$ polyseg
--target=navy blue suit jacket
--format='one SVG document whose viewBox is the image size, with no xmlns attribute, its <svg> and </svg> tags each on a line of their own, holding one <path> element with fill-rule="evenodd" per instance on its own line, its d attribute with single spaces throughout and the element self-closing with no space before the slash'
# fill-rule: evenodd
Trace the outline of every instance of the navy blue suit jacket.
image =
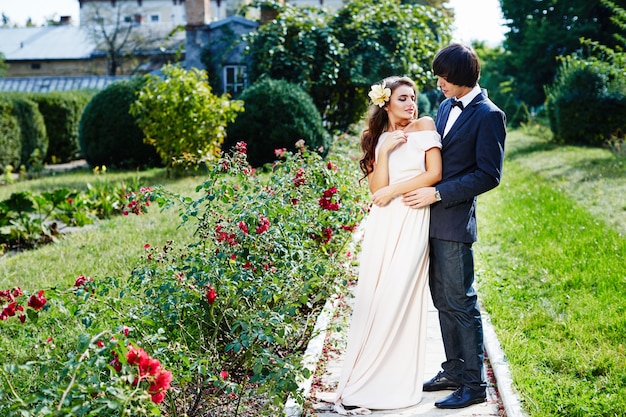
<svg viewBox="0 0 626 417">
<path fill-rule="evenodd" d="M 494 188 L 500 183 L 502 173 L 506 132 L 506 115 L 487 96 L 486 90 L 482 90 L 463 111 L 446 136 L 443 133 L 451 107 L 451 99 L 447 99 L 440 104 L 436 118 L 436 127 L 442 138 L 442 180 L 436 187 L 443 199 L 431 206 L 430 237 L 439 239 L 458 242 L 473 243 L 477 238 L 476 211 L 476 200 L 478 195 Z"/>
</svg>

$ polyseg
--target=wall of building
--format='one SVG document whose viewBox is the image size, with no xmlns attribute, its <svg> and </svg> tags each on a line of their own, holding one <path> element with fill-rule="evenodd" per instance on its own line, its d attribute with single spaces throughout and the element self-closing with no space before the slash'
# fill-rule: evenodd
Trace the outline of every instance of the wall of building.
<svg viewBox="0 0 626 417">
<path fill-rule="evenodd" d="M 93 21 L 94 17 L 98 14 L 111 23 L 115 22 L 119 13 L 122 21 L 133 22 L 144 25 L 166 25 L 172 27 L 186 24 L 185 5 L 185 1 L 161 0 L 144 0 L 140 1 L 132 0 L 124 0 L 112 2 L 109 0 L 81 0 L 80 15 L 80 25 L 88 24 Z"/>
<path fill-rule="evenodd" d="M 96 58 L 89 60 L 43 60 L 21 61 L 10 61 L 6 77 L 27 77 L 50 76 L 77 76 L 100 75 L 106 75 L 107 66 L 105 58 Z"/>
</svg>

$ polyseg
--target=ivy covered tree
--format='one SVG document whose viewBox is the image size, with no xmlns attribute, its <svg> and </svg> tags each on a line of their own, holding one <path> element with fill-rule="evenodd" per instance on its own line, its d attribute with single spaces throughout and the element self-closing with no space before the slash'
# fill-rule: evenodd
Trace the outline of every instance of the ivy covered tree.
<svg viewBox="0 0 626 417">
<path fill-rule="evenodd" d="M 401 0 L 400 2 L 403 4 L 411 4 L 429 6 L 433 7 L 443 12 L 444 15 L 452 20 L 454 17 L 454 10 L 448 6 L 449 2 L 448 0 Z"/>
<path fill-rule="evenodd" d="M 196 166 L 219 155 L 224 138 L 227 124 L 233 122 L 238 112 L 243 110 L 241 101 L 229 100 L 229 95 L 217 96 L 213 94 L 207 80 L 206 72 L 194 68 L 188 71 L 178 66 L 169 64 L 162 68 L 163 78 L 155 75 L 145 75 L 146 81 L 135 102 L 131 104 L 130 112 L 136 119 L 145 136 L 144 143 L 154 145 L 169 173 L 174 166 Z"/>
<path fill-rule="evenodd" d="M 339 9 L 335 16 L 329 16 L 320 9 L 298 9 L 288 5 L 282 7 L 272 4 L 278 11 L 277 19 L 265 24 L 248 36 L 248 52 L 251 58 L 251 83 L 262 76 L 289 81 L 301 85 L 312 97 L 327 127 L 332 130 L 344 130 L 359 120 L 367 106 L 367 90 L 371 85 L 392 74 L 409 75 L 422 87 L 434 82 L 430 69 L 435 52 L 451 40 L 449 21 L 440 10 L 422 5 L 402 4 L 395 0 L 352 0 Z"/>
<path fill-rule="evenodd" d="M 601 0 L 538 0 L 532 1 L 500 0 L 502 11 L 510 30 L 505 36 L 504 46 L 507 51 L 506 72 L 514 75 L 517 97 L 531 106 L 541 106 L 545 100 L 544 86 L 552 82 L 559 66 L 557 57 L 568 55 L 581 49 L 580 38 L 592 39 L 610 47 L 616 46 L 616 40 L 612 35 L 620 30 L 611 19 L 612 14 L 610 10 L 601 4 Z M 626 0 L 615 0 L 616 5 L 626 7 Z"/>
<path fill-rule="evenodd" d="M 412 78 L 419 87 L 434 86 L 434 79 L 431 69 L 432 61 L 437 51 L 451 40 L 450 22 L 440 10 L 422 5 L 401 4 L 394 0 L 352 0 L 339 10 L 330 23 L 333 33 L 346 48 L 337 85 L 330 92 L 334 106 L 330 116 L 340 128 L 344 128 L 359 120 L 367 105 L 367 91 L 372 83 L 378 82 L 391 74 L 406 75 Z"/>
<path fill-rule="evenodd" d="M 300 86 L 312 97 L 315 106 L 324 118 L 332 104 L 329 93 L 338 82 L 340 67 L 345 53 L 344 48 L 327 25 L 328 16 L 320 9 L 276 5 L 279 15 L 275 21 L 263 25 L 246 37 L 249 45 L 247 50 L 252 62 L 249 75 L 251 84 L 263 77 L 277 80 L 281 79 Z"/>
</svg>

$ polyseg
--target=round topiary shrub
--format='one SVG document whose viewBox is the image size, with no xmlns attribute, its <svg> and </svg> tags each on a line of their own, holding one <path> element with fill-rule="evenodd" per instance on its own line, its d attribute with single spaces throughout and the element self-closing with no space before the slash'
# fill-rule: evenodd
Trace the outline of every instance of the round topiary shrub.
<svg viewBox="0 0 626 417">
<path fill-rule="evenodd" d="M 87 105 L 82 115 L 79 126 L 79 141 L 81 152 L 88 164 L 93 167 L 102 165 L 125 168 L 156 166 L 162 166 L 160 159 L 154 147 L 143 142 L 143 133 L 137 125 L 135 119 L 129 114 L 130 104 L 136 100 L 136 94 L 142 87 L 145 81 L 140 77 L 127 80 L 117 81 L 111 84 L 94 96 Z"/>
<path fill-rule="evenodd" d="M 282 80 L 275 80 L 267 78 L 257 82 L 245 90 L 239 98 L 244 101 L 244 112 L 238 115 L 236 121 L 227 127 L 227 136 L 222 149 L 226 150 L 238 142 L 242 141 L 247 143 L 247 153 L 250 164 L 257 167 L 269 162 L 273 162 L 276 158 L 274 153 L 275 149 L 285 148 L 289 150 L 295 150 L 295 143 L 302 139 L 307 147 L 325 156 L 328 152 L 331 142 L 331 136 L 323 126 L 321 117 L 310 96 L 298 85 Z"/>
</svg>

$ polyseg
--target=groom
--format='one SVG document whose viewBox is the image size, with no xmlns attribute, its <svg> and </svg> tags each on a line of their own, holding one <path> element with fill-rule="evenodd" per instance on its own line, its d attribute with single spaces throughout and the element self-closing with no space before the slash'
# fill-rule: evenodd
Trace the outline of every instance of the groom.
<svg viewBox="0 0 626 417">
<path fill-rule="evenodd" d="M 476 210 L 477 196 L 499 185 L 503 166 L 506 116 L 487 96 L 486 91 L 479 88 L 480 67 L 478 57 L 472 48 L 459 44 L 451 44 L 437 53 L 432 66 L 439 87 L 447 99 L 440 104 L 436 118 L 436 127 L 442 138 L 443 173 L 441 182 L 435 187 L 420 188 L 404 195 L 403 199 L 406 205 L 416 208 L 431 206 L 430 241 L 430 288 L 434 304 L 438 311 L 446 358 L 439 373 L 423 385 L 423 391 L 454 390 L 451 394 L 435 403 L 435 407 L 449 409 L 462 408 L 486 401 L 486 384 L 483 367 L 484 349 L 482 322 L 474 285 L 474 265 L 472 245 L 477 239 Z"/>
</svg>

